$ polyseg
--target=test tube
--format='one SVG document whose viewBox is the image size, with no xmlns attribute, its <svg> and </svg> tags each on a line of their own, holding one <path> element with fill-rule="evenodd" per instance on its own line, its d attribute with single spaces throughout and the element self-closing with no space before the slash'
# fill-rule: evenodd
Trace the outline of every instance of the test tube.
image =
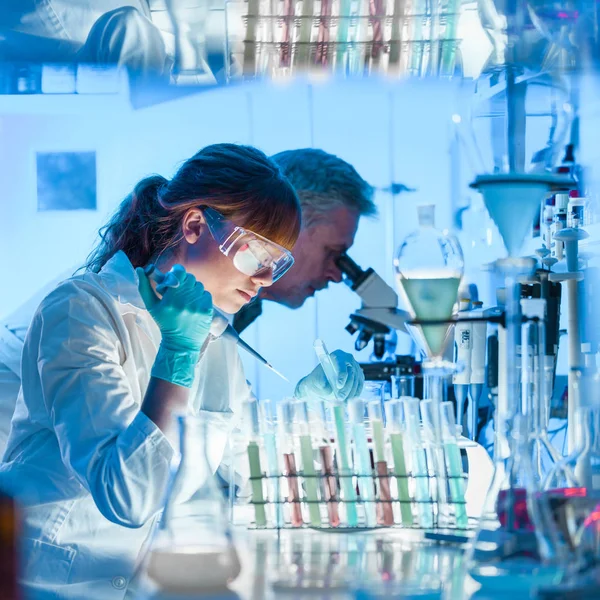
<svg viewBox="0 0 600 600">
<path fill-rule="evenodd" d="M 338 468 L 341 481 L 341 486 L 343 493 L 344 504 L 346 509 L 347 523 L 349 527 L 358 527 L 358 518 L 356 504 L 356 494 L 352 479 L 353 471 L 352 462 L 347 442 L 345 419 L 345 408 L 343 404 L 338 404 L 333 407 L 334 419 L 336 434 L 336 439 Z"/>
<path fill-rule="evenodd" d="M 308 407 L 306 401 L 298 401 L 295 403 L 296 415 L 296 425 L 298 428 L 303 472 L 306 497 L 308 505 L 310 521 L 313 527 L 321 527 L 321 522 L 320 510 L 318 502 L 318 485 L 317 474 L 314 465 L 314 459 L 308 413 Z"/>
<path fill-rule="evenodd" d="M 414 525 L 408 481 L 404 449 L 403 428 L 404 430 L 404 405 L 401 399 L 392 399 L 386 404 L 387 412 L 387 425 L 390 430 L 390 438 L 392 449 L 392 453 L 394 464 L 394 471 L 397 483 L 401 517 L 403 526 L 410 527 Z"/>
<path fill-rule="evenodd" d="M 275 508 L 275 524 L 277 528 L 283 527 L 283 510 L 280 486 L 280 478 L 281 474 L 277 451 L 275 413 L 272 400 L 263 400 L 260 404 L 261 414 L 263 426 L 263 438 L 267 461 L 267 472 L 270 482 L 270 491 L 269 493 Z"/>
<path fill-rule="evenodd" d="M 321 464 L 323 489 L 322 495 L 327 503 L 327 508 L 330 527 L 339 527 L 340 521 L 337 497 L 338 492 L 336 479 L 334 473 L 334 460 L 333 451 L 330 444 L 331 437 L 327 426 L 328 422 L 326 410 L 324 401 L 320 401 L 317 405 L 317 412 L 313 411 L 314 421 L 315 427 L 318 432 L 319 440 L 319 451 L 321 460 Z"/>
<path fill-rule="evenodd" d="M 358 486 L 365 510 L 366 523 L 367 527 L 375 527 L 377 523 L 375 500 L 376 501 L 373 485 L 371 462 L 366 431 L 364 423 L 365 403 L 361 398 L 353 398 L 348 401 L 348 411 L 354 439 L 356 469 L 358 476 Z"/>
<path fill-rule="evenodd" d="M 284 468 L 282 473 L 286 476 L 288 484 L 288 501 L 290 504 L 290 517 L 292 526 L 299 527 L 303 524 L 298 481 L 298 475 L 294 451 L 293 440 L 293 407 L 290 399 L 285 399 L 278 403 L 278 425 L 280 433 L 281 449 L 283 453 Z"/>
<path fill-rule="evenodd" d="M 462 461 L 459 448 L 457 442 L 454 409 L 451 402 L 443 402 L 441 406 L 441 422 L 444 447 L 451 494 L 455 509 L 456 526 L 460 528 L 466 528 L 468 525 L 468 518 L 465 501 L 465 482 L 463 476 L 463 470 Z"/>
<path fill-rule="evenodd" d="M 428 484 L 428 473 L 425 450 L 422 441 L 420 428 L 419 407 L 419 400 L 416 398 L 403 398 L 403 403 L 406 420 L 406 438 L 408 447 L 411 448 L 412 468 L 412 475 L 415 480 L 415 497 L 419 519 L 419 525 L 424 528 L 433 528 L 433 513 Z"/>
<path fill-rule="evenodd" d="M 358 527 L 358 519 L 356 505 L 356 493 L 352 481 L 352 462 L 347 443 L 345 420 L 345 407 L 338 395 L 334 365 L 324 343 L 318 338 L 314 343 L 314 348 L 328 382 L 332 389 L 336 401 L 333 407 L 333 412 L 336 435 L 337 460 L 346 511 L 348 527 Z"/>
<path fill-rule="evenodd" d="M 390 489 L 388 468 L 385 456 L 385 450 L 382 406 L 378 400 L 368 402 L 368 412 L 371 425 L 375 464 L 378 483 L 378 487 L 380 504 L 378 504 L 379 511 L 378 518 L 379 523 L 385 525 L 394 525 L 394 520 L 391 493 Z"/>
<path fill-rule="evenodd" d="M 260 437 L 260 428 L 258 404 L 256 400 L 250 400 L 245 405 L 247 419 L 250 429 L 250 440 L 247 448 L 249 463 L 252 493 L 252 501 L 255 511 L 255 520 L 257 528 L 264 528 L 267 524 L 264 498 L 262 485 L 263 477 L 260 460 L 260 449 L 259 445 Z"/>
<path fill-rule="evenodd" d="M 440 429 L 437 437 L 435 424 L 436 418 L 434 411 L 439 410 L 439 404 L 430 399 L 426 399 L 421 401 L 420 405 L 423 427 L 429 447 L 432 460 L 433 471 L 435 475 L 436 487 L 436 497 L 438 512 L 438 526 L 446 524 L 449 519 L 448 512 L 451 506 L 448 500 L 447 477 L 443 445 Z M 437 417 L 440 417 L 439 412 Z"/>
</svg>

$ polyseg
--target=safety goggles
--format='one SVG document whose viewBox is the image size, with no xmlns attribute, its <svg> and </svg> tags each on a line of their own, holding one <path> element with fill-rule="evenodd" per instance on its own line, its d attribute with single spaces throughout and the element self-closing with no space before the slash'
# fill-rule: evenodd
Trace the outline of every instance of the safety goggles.
<svg viewBox="0 0 600 600">
<path fill-rule="evenodd" d="M 236 225 L 227 219 L 217 211 L 209 207 L 202 207 L 207 225 L 221 252 L 230 258 L 237 270 L 251 277 L 269 275 L 274 283 L 293 265 L 294 260 L 290 251 L 264 237 Z"/>
</svg>

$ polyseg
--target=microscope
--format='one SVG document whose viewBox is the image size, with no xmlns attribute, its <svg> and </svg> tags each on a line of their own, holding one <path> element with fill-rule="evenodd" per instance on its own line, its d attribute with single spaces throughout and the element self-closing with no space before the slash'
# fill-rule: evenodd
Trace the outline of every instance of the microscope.
<svg viewBox="0 0 600 600">
<path fill-rule="evenodd" d="M 393 331 L 407 332 L 405 324 L 411 318 L 408 312 L 398 309 L 398 297 L 396 293 L 372 268 L 364 270 L 345 253 L 336 260 L 336 264 L 345 276 L 344 281 L 362 300 L 362 307 L 350 316 L 350 322 L 345 329 L 352 335 L 358 332 L 355 347 L 357 351 L 364 349 L 372 338 L 374 343 L 374 354 L 377 359 L 382 359 L 385 353 L 385 336 Z"/>
<path fill-rule="evenodd" d="M 344 275 L 344 281 L 362 300 L 362 307 L 352 314 L 346 329 L 351 335 L 358 332 L 355 347 L 357 351 L 363 350 L 372 339 L 374 344 L 374 354 L 376 361 L 360 364 L 368 381 L 391 381 L 393 375 L 413 382 L 407 396 L 422 393 L 422 379 L 418 377 L 420 373 L 420 365 L 412 355 L 396 355 L 393 361 L 383 360 L 386 350 L 386 337 L 397 331 L 408 333 L 405 323 L 412 318 L 407 311 L 398 309 L 398 295 L 372 268 L 364 270 L 353 261 L 347 254 L 343 254 L 335 262 Z"/>
</svg>

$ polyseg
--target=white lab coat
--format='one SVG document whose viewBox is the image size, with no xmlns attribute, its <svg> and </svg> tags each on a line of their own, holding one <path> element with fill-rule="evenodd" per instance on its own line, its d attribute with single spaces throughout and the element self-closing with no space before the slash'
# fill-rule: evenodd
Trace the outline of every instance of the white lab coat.
<svg viewBox="0 0 600 600">
<path fill-rule="evenodd" d="M 9 434 L 11 421 L 14 411 L 21 383 L 21 357 L 26 333 L 35 312 L 43 298 L 60 283 L 72 276 L 78 267 L 73 267 L 43 287 L 33 296 L 0 323 L 0 457 L 4 454 Z"/>
<path fill-rule="evenodd" d="M 22 383 L 3 464 L 0 468 L 0 485 L 16 495 L 24 510 L 24 586 L 29 599 L 122 600 L 142 547 L 161 508 L 175 445 L 140 410 L 161 336 L 158 328 L 145 308 L 137 288 L 137 276 L 125 253 L 117 253 L 98 274 L 88 273 L 64 282 L 46 297 L 35 314 L 26 338 L 22 359 Z M 239 423 L 241 403 L 251 395 L 234 341 L 210 338 L 198 362 L 189 408 L 194 413 L 201 412 L 210 421 L 210 460 L 214 468 L 222 461 L 229 432 Z"/>
</svg>

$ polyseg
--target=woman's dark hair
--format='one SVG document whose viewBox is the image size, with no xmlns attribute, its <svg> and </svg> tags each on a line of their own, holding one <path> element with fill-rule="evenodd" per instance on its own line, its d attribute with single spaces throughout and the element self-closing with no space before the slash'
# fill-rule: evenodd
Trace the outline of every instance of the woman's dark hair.
<svg viewBox="0 0 600 600">
<path fill-rule="evenodd" d="M 188 210 L 202 206 L 210 206 L 235 223 L 290 249 L 296 241 L 300 230 L 300 205 L 293 187 L 275 164 L 265 154 L 253 147 L 233 144 L 214 144 L 204 148 L 183 164 L 171 181 L 159 175 L 147 177 L 138 183 L 131 194 L 124 200 L 110 220 L 100 231 L 101 240 L 88 258 L 85 268 L 97 273 L 117 251 L 123 250 L 134 267 L 144 266 L 161 254 L 177 247 L 182 238 L 182 220 Z"/>
</svg>

